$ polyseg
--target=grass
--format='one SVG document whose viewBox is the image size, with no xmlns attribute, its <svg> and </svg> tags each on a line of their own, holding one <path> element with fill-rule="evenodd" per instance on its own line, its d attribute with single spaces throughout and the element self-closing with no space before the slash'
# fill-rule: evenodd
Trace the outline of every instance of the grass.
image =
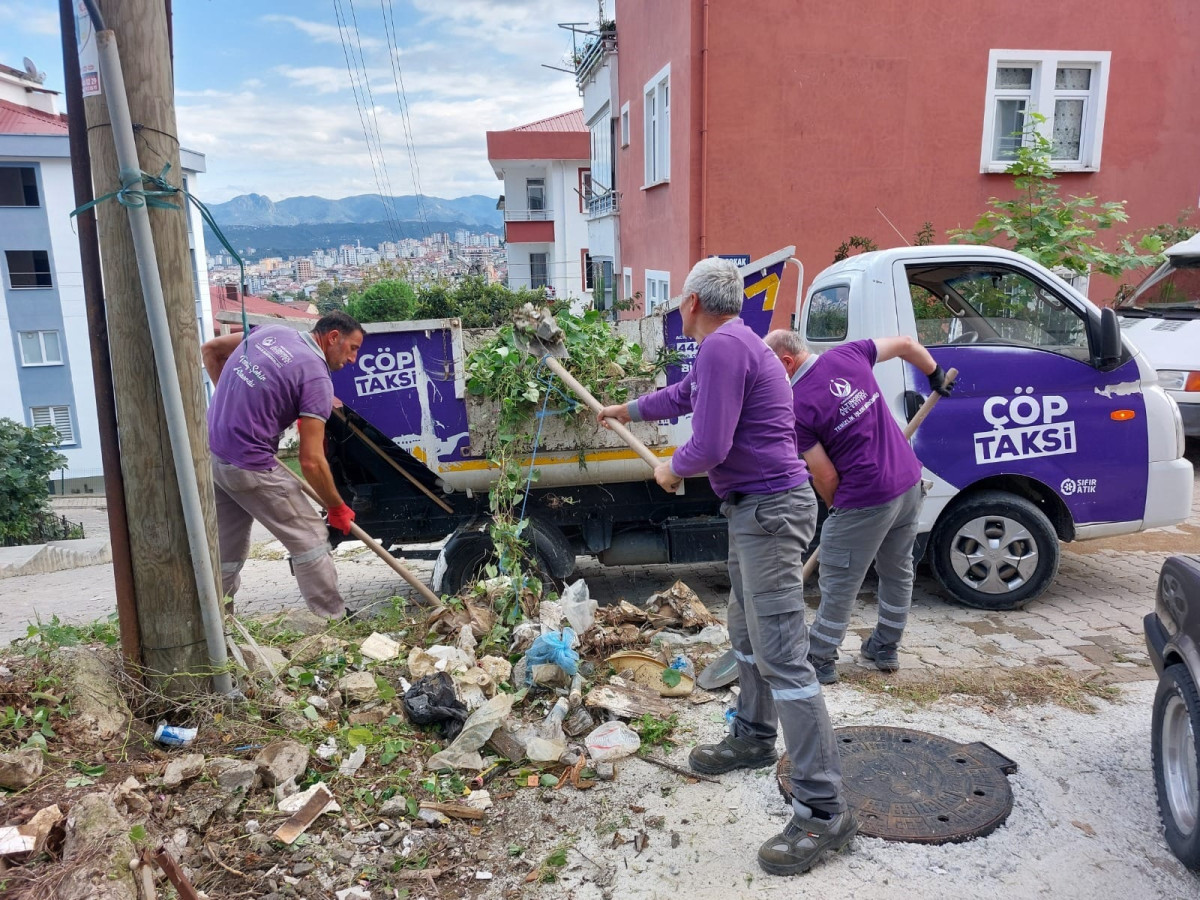
<svg viewBox="0 0 1200 900">
<path fill-rule="evenodd" d="M 928 706 L 948 696 L 957 694 L 977 698 L 989 705 L 997 707 L 1031 706 L 1049 704 L 1084 713 L 1094 713 L 1098 710 L 1092 700 L 1117 701 L 1120 695 L 1116 687 L 1082 679 L 1065 668 L 1041 668 L 1027 667 L 996 672 L 985 670 L 966 670 L 943 674 L 937 671 L 914 673 L 900 679 L 854 668 L 842 673 L 843 681 L 863 691 L 880 694 L 920 706 Z"/>
</svg>

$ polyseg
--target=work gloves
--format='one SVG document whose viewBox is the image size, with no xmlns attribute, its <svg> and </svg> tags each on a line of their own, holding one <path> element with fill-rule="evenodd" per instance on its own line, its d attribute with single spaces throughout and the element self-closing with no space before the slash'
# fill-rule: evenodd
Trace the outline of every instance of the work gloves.
<svg viewBox="0 0 1200 900">
<path fill-rule="evenodd" d="M 929 383 L 931 389 L 944 397 L 948 397 L 951 393 L 954 386 L 954 382 L 946 382 L 946 374 L 941 365 L 936 365 L 935 370 L 927 375 Z"/>
<path fill-rule="evenodd" d="M 349 535 L 351 524 L 355 518 L 355 514 L 351 508 L 343 502 L 340 506 L 327 510 L 327 521 L 330 526 L 345 535 Z"/>
</svg>

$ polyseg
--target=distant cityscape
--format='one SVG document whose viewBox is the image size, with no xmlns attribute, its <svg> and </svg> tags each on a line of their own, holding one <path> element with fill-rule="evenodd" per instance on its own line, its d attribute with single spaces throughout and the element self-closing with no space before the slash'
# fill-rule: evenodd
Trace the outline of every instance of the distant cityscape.
<svg viewBox="0 0 1200 900">
<path fill-rule="evenodd" d="M 508 271 L 503 236 L 490 232 L 478 233 L 461 229 L 454 232 L 436 232 L 420 240 L 408 238 L 397 241 L 385 241 L 374 247 L 357 242 L 332 248 L 319 248 L 304 256 L 273 256 L 246 263 L 246 290 L 251 295 L 270 296 L 274 294 L 313 297 L 321 282 L 351 286 L 360 284 L 372 270 L 394 268 L 396 275 L 415 285 L 481 275 L 490 283 L 507 281 Z M 231 254 L 219 253 L 206 256 L 209 282 L 214 285 L 236 285 L 240 277 L 239 267 Z M 256 249 L 248 246 L 244 254 L 254 256 Z"/>
</svg>

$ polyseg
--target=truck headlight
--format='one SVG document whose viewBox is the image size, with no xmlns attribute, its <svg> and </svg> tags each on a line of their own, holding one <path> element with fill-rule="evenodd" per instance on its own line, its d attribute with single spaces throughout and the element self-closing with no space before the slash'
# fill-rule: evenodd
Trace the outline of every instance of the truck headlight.
<svg viewBox="0 0 1200 900">
<path fill-rule="evenodd" d="M 1157 374 L 1162 388 L 1166 390 L 1193 392 L 1200 392 L 1200 371 L 1174 370 L 1159 370 Z"/>
</svg>

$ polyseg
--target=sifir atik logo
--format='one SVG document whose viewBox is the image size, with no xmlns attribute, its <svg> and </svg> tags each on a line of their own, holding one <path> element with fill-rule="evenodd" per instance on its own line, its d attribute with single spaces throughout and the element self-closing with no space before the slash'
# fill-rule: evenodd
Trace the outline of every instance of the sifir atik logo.
<svg viewBox="0 0 1200 900">
<path fill-rule="evenodd" d="M 393 352 L 390 347 L 384 347 L 375 352 L 360 354 L 357 363 L 358 367 L 364 374 L 354 378 L 357 396 L 361 397 L 401 390 L 417 388 L 417 366 L 414 352 L 405 350 Z"/>
<path fill-rule="evenodd" d="M 1063 396 L 1049 394 L 1035 397 L 1033 387 L 1017 387 L 1012 398 L 1000 395 L 989 397 L 983 405 L 983 416 L 993 429 L 973 434 L 976 461 L 979 465 L 1056 455 L 1076 453 L 1075 423 L 1071 421 L 1059 421 L 1068 413 L 1068 403 Z"/>
</svg>

